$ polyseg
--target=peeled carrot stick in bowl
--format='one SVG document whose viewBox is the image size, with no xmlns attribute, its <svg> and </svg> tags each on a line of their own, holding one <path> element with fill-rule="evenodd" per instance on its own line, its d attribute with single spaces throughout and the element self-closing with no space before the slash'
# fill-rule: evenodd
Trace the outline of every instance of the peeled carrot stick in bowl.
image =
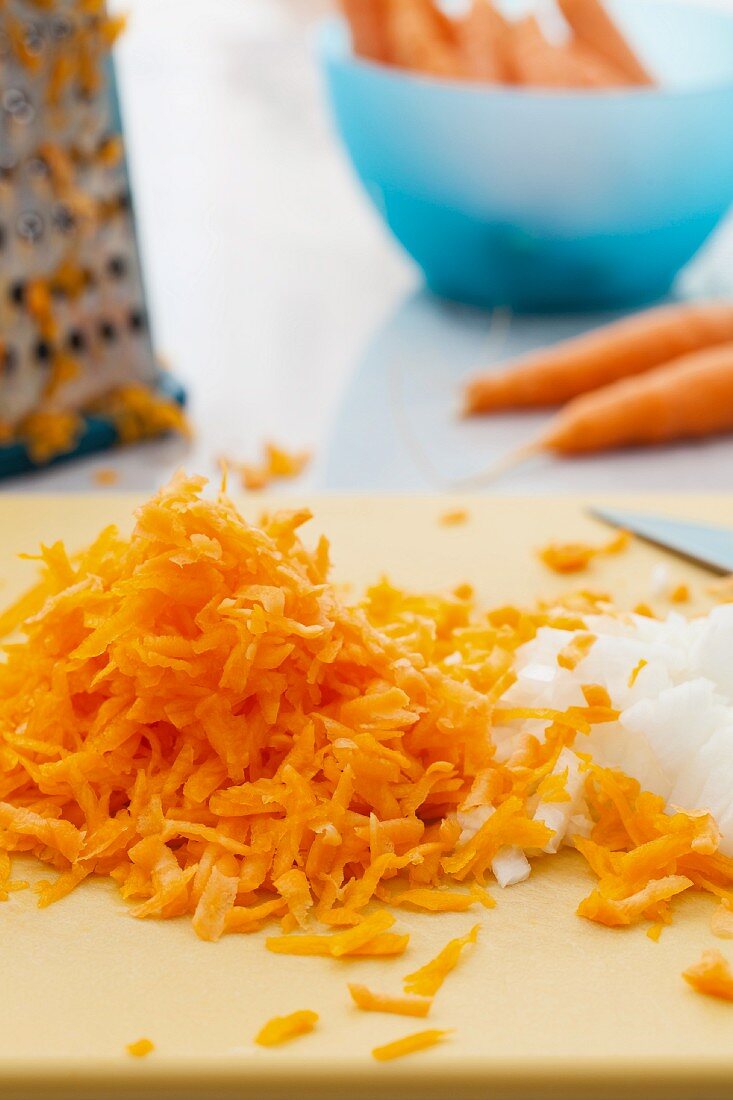
<svg viewBox="0 0 733 1100">
<path fill-rule="evenodd" d="M 457 27 L 458 44 L 463 57 L 467 77 L 474 80 L 496 83 L 511 83 L 514 79 L 511 51 L 511 27 L 508 21 L 497 9 L 490 0 L 473 0 L 471 7 Z"/>
<path fill-rule="evenodd" d="M 512 62 L 517 82 L 521 84 L 545 88 L 566 88 L 574 86 L 576 81 L 568 56 L 564 48 L 550 43 L 544 34 L 536 16 L 530 15 L 514 23 L 511 28 Z"/>
<path fill-rule="evenodd" d="M 427 75 L 448 78 L 459 78 L 465 74 L 463 61 L 458 46 L 453 22 L 429 0 L 387 0 L 387 12 L 386 27 L 389 51 L 389 60 L 392 64 Z"/>
<path fill-rule="evenodd" d="M 387 62 L 389 53 L 386 26 L 386 0 L 340 0 L 341 9 L 350 26 L 354 52 L 358 57 L 379 62 Z"/>
<path fill-rule="evenodd" d="M 653 85 L 654 81 L 604 7 L 600 0 L 558 0 L 560 9 L 578 41 L 627 75 L 629 82 L 640 85 Z"/>
<path fill-rule="evenodd" d="M 733 342 L 682 357 L 639 377 L 626 378 L 573 400 L 556 416 L 538 443 L 537 450 L 548 450 L 567 456 L 593 453 L 631 446 L 644 446 L 705 437 L 733 431 Z"/>
<path fill-rule="evenodd" d="M 733 341 L 733 303 L 716 303 L 663 306 L 634 315 L 583 335 L 526 355 L 503 370 L 482 374 L 468 383 L 464 396 L 466 413 L 471 414 L 556 405 L 623 378 L 643 373 L 681 356 Z"/>
</svg>

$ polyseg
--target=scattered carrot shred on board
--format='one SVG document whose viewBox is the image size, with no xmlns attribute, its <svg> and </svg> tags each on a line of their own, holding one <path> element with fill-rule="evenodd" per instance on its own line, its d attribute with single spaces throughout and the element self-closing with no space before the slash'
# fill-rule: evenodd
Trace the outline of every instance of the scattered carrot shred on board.
<svg viewBox="0 0 733 1100">
<path fill-rule="evenodd" d="M 663 922 L 657 922 L 650 926 L 646 933 L 648 938 L 654 942 L 658 942 L 660 938 L 665 926 Z"/>
<path fill-rule="evenodd" d="M 728 1001 L 733 1001 L 733 977 L 728 962 L 721 953 L 716 950 L 705 950 L 702 955 L 701 961 L 683 972 L 683 977 L 696 992 Z"/>
<path fill-rule="evenodd" d="M 581 661 L 587 656 L 597 639 L 596 635 L 589 633 L 580 633 L 574 637 L 572 641 L 558 654 L 557 662 L 559 667 L 570 671 L 574 670 Z"/>
<path fill-rule="evenodd" d="M 463 525 L 468 522 L 469 516 L 468 512 L 464 509 L 457 509 L 442 513 L 439 519 L 440 524 L 447 527 Z"/>
<path fill-rule="evenodd" d="M 628 682 L 628 687 L 631 688 L 635 685 L 637 679 L 643 668 L 647 666 L 648 662 L 642 658 L 639 661 L 630 674 Z"/>
<path fill-rule="evenodd" d="M 415 888 L 393 895 L 390 899 L 390 903 L 401 906 L 406 905 L 418 909 L 436 912 L 461 912 L 467 910 L 477 903 L 479 899 L 470 893 L 460 893 L 428 888 Z"/>
<path fill-rule="evenodd" d="M 349 983 L 348 988 L 352 998 L 357 1007 L 364 1011 L 378 1012 L 417 1017 L 426 1017 L 429 1013 L 432 1003 L 431 999 L 375 993 L 362 984 Z"/>
<path fill-rule="evenodd" d="M 299 1010 L 285 1016 L 272 1018 L 264 1025 L 255 1038 L 255 1042 L 261 1046 L 269 1047 L 276 1046 L 309 1033 L 314 1030 L 319 1018 L 316 1012 L 309 1010 Z"/>
<path fill-rule="evenodd" d="M 266 948 L 276 954 L 346 958 L 365 957 L 389 957 L 403 954 L 409 943 L 409 934 L 383 933 L 366 942 L 350 949 L 337 956 L 332 953 L 332 935 L 307 934 L 303 935 L 286 935 L 266 938 Z"/>
<path fill-rule="evenodd" d="M 111 467 L 105 467 L 94 470 L 93 479 L 95 484 L 99 486 L 104 487 L 115 485 L 119 480 L 119 472 L 115 469 Z"/>
<path fill-rule="evenodd" d="M 718 937 L 724 939 L 733 939 L 733 910 L 730 905 L 725 899 L 721 899 L 720 903 L 717 905 L 712 914 L 710 924 L 712 933 Z"/>
<path fill-rule="evenodd" d="M 646 618 L 655 619 L 656 617 L 655 613 L 648 603 L 642 601 L 634 607 L 634 613 Z"/>
<path fill-rule="evenodd" d="M 248 491 L 260 491 L 266 488 L 275 480 L 297 478 L 307 467 L 311 459 L 311 453 L 304 451 L 298 452 L 290 451 L 281 446 L 268 441 L 264 446 L 262 458 L 256 463 L 244 463 L 231 460 L 224 460 L 233 471 L 239 474 L 243 488 Z"/>
<path fill-rule="evenodd" d="M 378 1061 L 390 1061 L 417 1052 L 427 1049 L 438 1044 L 452 1033 L 451 1029 L 445 1030 L 430 1029 L 409 1035 L 387 1044 L 374 1048 L 371 1055 Z"/>
<path fill-rule="evenodd" d="M 670 594 L 670 601 L 677 604 L 689 602 L 691 596 L 689 585 L 685 583 L 681 583 L 674 587 Z"/>
<path fill-rule="evenodd" d="M 449 973 L 455 968 L 465 947 L 476 942 L 481 925 L 476 925 L 466 935 L 452 940 L 441 950 L 437 956 L 418 970 L 406 976 L 404 980 L 404 987 L 405 993 L 428 997 L 432 997 L 438 992 Z"/>
<path fill-rule="evenodd" d="M 540 560 L 553 571 L 562 574 L 581 572 L 587 569 L 591 562 L 597 557 L 619 554 L 628 548 L 631 538 L 628 532 L 621 532 L 606 544 L 598 546 L 580 542 L 574 543 L 552 543 L 539 552 Z"/>
<path fill-rule="evenodd" d="M 155 1047 L 151 1040 L 146 1038 L 142 1038 L 127 1045 L 126 1050 L 132 1057 L 140 1058 L 144 1057 L 154 1051 Z"/>
</svg>

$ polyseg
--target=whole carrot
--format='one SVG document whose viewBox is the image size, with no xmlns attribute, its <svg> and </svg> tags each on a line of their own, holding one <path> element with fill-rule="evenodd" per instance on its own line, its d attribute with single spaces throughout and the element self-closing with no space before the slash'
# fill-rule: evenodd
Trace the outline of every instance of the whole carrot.
<svg viewBox="0 0 733 1100">
<path fill-rule="evenodd" d="M 350 26 L 354 53 L 359 57 L 379 62 L 386 62 L 388 58 L 388 44 L 386 26 L 386 0 L 340 0 L 341 9 Z"/>
<path fill-rule="evenodd" d="M 490 0 L 473 0 L 472 6 L 457 26 L 458 45 L 463 57 L 467 77 L 474 80 L 495 83 L 508 83 L 514 80 L 510 45 L 511 29 L 509 22 L 497 9 Z"/>
<path fill-rule="evenodd" d="M 536 450 L 548 450 L 567 456 L 592 453 L 631 446 L 644 446 L 712 436 L 733 430 L 733 342 L 685 356 L 639 377 L 627 378 L 571 401 L 554 419 L 538 443 Z"/>
<path fill-rule="evenodd" d="M 654 81 L 608 13 L 600 0 L 559 0 L 559 7 L 578 40 L 595 53 L 626 74 L 632 83 L 642 85 L 652 85 Z"/>
<path fill-rule="evenodd" d="M 501 371 L 483 374 L 470 381 L 465 390 L 465 410 L 469 414 L 561 404 L 573 398 L 623 378 L 640 374 L 686 354 L 733 341 L 733 303 L 710 303 L 699 305 L 674 305 L 655 308 L 610 324 L 592 332 L 524 356 Z"/>
</svg>

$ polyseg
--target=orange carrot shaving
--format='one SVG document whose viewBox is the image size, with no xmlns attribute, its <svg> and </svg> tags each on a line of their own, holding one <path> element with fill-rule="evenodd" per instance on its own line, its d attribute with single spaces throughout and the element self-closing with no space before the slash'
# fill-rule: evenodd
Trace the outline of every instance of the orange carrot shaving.
<svg viewBox="0 0 733 1100">
<path fill-rule="evenodd" d="M 115 469 L 111 467 L 103 467 L 94 471 L 93 478 L 95 484 L 101 487 L 105 487 L 115 485 L 119 479 L 119 472 Z"/>
<path fill-rule="evenodd" d="M 273 1047 L 292 1040 L 313 1031 L 319 1019 L 317 1012 L 309 1010 L 300 1010 L 285 1016 L 272 1018 L 262 1028 L 255 1037 L 255 1041 L 258 1045 L 266 1047 Z"/>
<path fill-rule="evenodd" d="M 679 875 L 670 875 L 660 879 L 649 882 L 644 888 L 626 898 L 620 899 L 604 897 L 600 891 L 594 890 L 580 905 L 577 911 L 579 915 L 611 927 L 619 927 L 631 925 L 650 907 L 659 901 L 668 899 L 694 885 L 690 879 Z"/>
<path fill-rule="evenodd" d="M 639 661 L 630 674 L 628 682 L 628 687 L 631 688 L 635 685 L 637 679 L 643 668 L 648 665 L 648 661 L 642 658 Z"/>
<path fill-rule="evenodd" d="M 439 519 L 440 524 L 447 527 L 458 526 L 462 525 L 468 522 L 469 516 L 468 512 L 462 508 L 442 513 Z"/>
<path fill-rule="evenodd" d="M 142 1038 L 127 1045 L 126 1050 L 132 1056 L 138 1058 L 142 1058 L 153 1052 L 155 1048 L 154 1044 L 148 1038 Z"/>
<path fill-rule="evenodd" d="M 459 912 L 466 911 L 474 905 L 478 899 L 470 893 L 459 893 L 429 888 L 414 888 L 398 894 L 391 895 L 390 904 L 402 906 L 406 905 L 419 909 L 434 912 Z"/>
<path fill-rule="evenodd" d="M 660 938 L 665 926 L 663 922 L 657 922 L 650 926 L 646 933 L 647 937 L 654 942 L 658 942 Z"/>
<path fill-rule="evenodd" d="M 718 937 L 724 939 L 733 939 L 733 910 L 727 900 L 721 899 L 721 901 L 712 913 L 710 925 L 712 933 Z"/>
<path fill-rule="evenodd" d="M 267 442 L 264 446 L 262 459 L 256 463 L 242 463 L 227 459 L 222 460 L 228 468 L 239 474 L 243 488 L 249 491 L 259 491 L 265 489 L 275 480 L 296 478 L 305 470 L 311 459 L 310 452 L 298 452 L 290 451 L 272 442 Z"/>
<path fill-rule="evenodd" d="M 688 584 L 684 583 L 680 583 L 673 588 L 670 594 L 670 601 L 677 604 L 689 602 L 690 598 L 690 589 Z"/>
<path fill-rule="evenodd" d="M 684 971 L 682 976 L 696 992 L 728 1001 L 733 1001 L 733 976 L 728 963 L 721 953 L 715 950 L 705 950 L 700 962 Z"/>
<path fill-rule="evenodd" d="M 557 660 L 559 667 L 573 671 L 587 655 L 590 651 L 597 639 L 596 635 L 587 632 L 578 634 L 572 640 L 558 655 Z"/>
<path fill-rule="evenodd" d="M 543 563 L 556 572 L 561 574 L 583 572 L 596 557 L 614 555 L 625 551 L 630 543 L 630 535 L 626 532 L 621 532 L 607 543 L 600 546 L 594 546 L 584 543 L 551 544 L 540 551 L 539 556 Z"/>
<path fill-rule="evenodd" d="M 405 993 L 428 997 L 432 997 L 438 992 L 449 973 L 455 968 L 465 947 L 476 942 L 481 925 L 476 925 L 466 935 L 452 940 L 441 950 L 437 956 L 418 970 L 406 976 L 404 980 L 404 987 Z"/>
<path fill-rule="evenodd" d="M 265 946 L 274 953 L 301 956 L 335 957 L 332 952 L 332 941 L 334 937 L 329 935 L 308 934 L 308 935 L 291 935 L 268 937 Z M 409 934 L 384 933 L 376 935 L 366 943 L 353 947 L 338 957 L 343 958 L 376 957 L 390 957 L 403 954 L 409 943 Z"/>
<path fill-rule="evenodd" d="M 432 999 L 390 995 L 373 992 L 364 985 L 349 983 L 348 988 L 352 998 L 357 1007 L 363 1011 L 378 1012 L 417 1017 L 426 1017 L 431 1009 Z"/>
<path fill-rule="evenodd" d="M 376 1060 L 381 1062 L 393 1060 L 407 1055 L 427 1049 L 438 1044 L 451 1034 L 451 1030 L 428 1029 L 402 1038 L 387 1044 L 372 1049 L 372 1055 Z"/>
</svg>

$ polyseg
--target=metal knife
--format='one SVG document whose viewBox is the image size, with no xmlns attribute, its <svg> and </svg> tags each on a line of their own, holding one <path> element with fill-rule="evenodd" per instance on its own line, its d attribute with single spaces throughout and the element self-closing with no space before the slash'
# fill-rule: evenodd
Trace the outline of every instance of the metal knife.
<svg viewBox="0 0 733 1100">
<path fill-rule="evenodd" d="M 733 529 L 699 523 L 684 521 L 665 516 L 610 508 L 590 508 L 589 513 L 596 518 L 615 527 L 626 530 L 646 541 L 670 551 L 718 574 L 733 574 Z"/>
</svg>

